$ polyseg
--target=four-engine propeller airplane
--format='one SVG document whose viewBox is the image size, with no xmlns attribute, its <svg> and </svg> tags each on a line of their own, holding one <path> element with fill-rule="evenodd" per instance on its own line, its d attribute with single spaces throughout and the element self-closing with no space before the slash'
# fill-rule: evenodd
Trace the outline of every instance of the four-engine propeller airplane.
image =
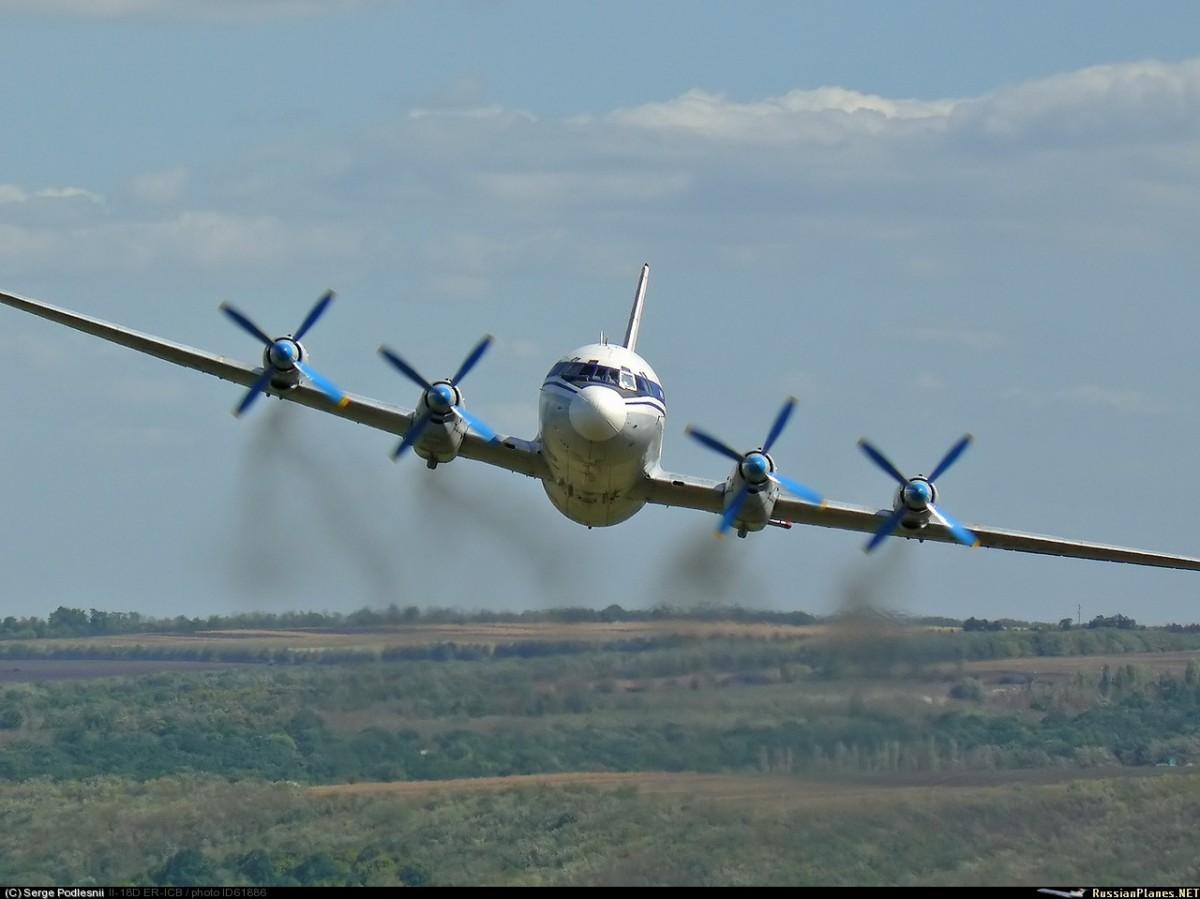
<svg viewBox="0 0 1200 899">
<path fill-rule="evenodd" d="M 1200 559 L 959 523 L 940 506 L 935 482 L 963 453 L 972 438 L 963 436 L 927 476 L 906 477 L 874 445 L 860 440 L 861 449 L 898 484 L 891 509 L 878 510 L 825 501 L 817 492 L 780 472 L 770 452 L 787 423 L 796 401 L 787 399 L 760 446 L 743 453 L 701 430 L 688 428 L 691 437 L 735 464 L 723 482 L 667 473 L 660 464 L 666 413 L 665 397 L 658 375 L 636 351 L 649 273 L 648 264 L 642 268 L 622 346 L 604 342 L 583 346 L 562 357 L 547 373 L 539 398 L 540 434 L 529 440 L 498 434 L 465 407 L 460 384 L 488 350 L 490 336 L 473 347 L 452 378 L 430 382 L 394 351 L 380 346 L 382 356 L 422 390 L 414 411 L 346 393 L 312 367 L 300 341 L 331 304 L 332 292 L 323 295 L 294 333 L 272 339 L 241 312 L 226 304 L 220 308 L 228 317 L 263 344 L 262 366 L 256 367 L 41 302 L 0 292 L 2 303 L 129 348 L 248 387 L 234 414 L 244 413 L 260 394 L 266 393 L 402 437 L 394 459 L 411 449 L 432 468 L 462 456 L 540 480 L 552 504 L 567 518 L 589 527 L 615 525 L 629 518 L 647 503 L 696 509 L 719 516 L 718 533 L 734 530 L 742 537 L 769 526 L 815 525 L 872 534 L 866 549 L 873 550 L 891 535 L 1033 553 L 1200 571 Z"/>
</svg>

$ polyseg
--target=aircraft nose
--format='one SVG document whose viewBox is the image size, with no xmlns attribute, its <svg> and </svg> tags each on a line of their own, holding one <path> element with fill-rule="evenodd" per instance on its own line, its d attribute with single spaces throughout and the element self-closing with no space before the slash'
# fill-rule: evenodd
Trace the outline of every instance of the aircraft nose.
<svg viewBox="0 0 1200 899">
<path fill-rule="evenodd" d="M 626 420 L 626 407 L 623 399 L 616 391 L 602 386 L 595 385 L 584 387 L 572 400 L 569 407 L 569 417 L 572 427 L 585 439 L 596 442 L 608 441 L 622 431 Z"/>
</svg>

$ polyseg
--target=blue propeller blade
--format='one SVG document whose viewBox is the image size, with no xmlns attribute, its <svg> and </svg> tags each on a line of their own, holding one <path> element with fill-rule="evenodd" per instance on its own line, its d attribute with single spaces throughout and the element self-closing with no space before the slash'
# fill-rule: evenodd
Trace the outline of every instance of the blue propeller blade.
<svg viewBox="0 0 1200 899">
<path fill-rule="evenodd" d="M 307 332 L 324 313 L 334 298 L 334 293 L 331 289 L 321 297 L 310 311 L 300 326 L 293 334 L 293 338 L 299 342 Z"/>
<path fill-rule="evenodd" d="M 427 391 L 432 389 L 431 384 L 401 358 L 385 346 L 381 346 L 378 351 L 396 368 L 410 379 Z"/>
<path fill-rule="evenodd" d="M 262 372 L 234 411 L 234 416 L 241 416 L 253 403 L 261 393 L 265 390 L 269 383 L 272 373 L 269 368 Z"/>
<path fill-rule="evenodd" d="M 392 455 L 393 461 L 398 460 L 405 451 L 414 444 L 429 422 L 431 418 L 427 415 L 414 421 L 408 432 L 404 435 L 403 439 Z"/>
<path fill-rule="evenodd" d="M 905 511 L 902 508 L 889 515 L 864 548 L 864 551 L 869 553 L 875 549 L 896 530 L 904 517 Z"/>
<path fill-rule="evenodd" d="M 908 484 L 908 479 L 880 452 L 864 438 L 859 440 L 859 445 L 865 454 L 902 486 Z"/>
<path fill-rule="evenodd" d="M 806 501 L 815 505 L 820 505 L 823 501 L 823 497 L 815 491 L 808 487 L 777 472 L 774 472 L 769 476 L 787 490 L 796 496 Z"/>
<path fill-rule="evenodd" d="M 476 346 L 462 363 L 459 369 L 449 382 L 453 386 L 457 386 L 462 379 L 477 363 L 487 350 L 493 339 L 491 335 L 486 335 Z"/>
<path fill-rule="evenodd" d="M 479 418 L 471 413 L 461 406 L 452 406 L 451 408 L 467 422 L 470 426 L 473 429 L 488 441 L 494 441 L 498 439 L 497 434 Z"/>
<path fill-rule="evenodd" d="M 793 411 L 796 401 L 794 397 L 789 397 L 786 401 L 776 418 L 765 442 L 762 447 L 763 453 L 769 453 L 771 447 L 780 435 L 787 423 Z"/>
<path fill-rule="evenodd" d="M 928 507 L 933 517 L 940 521 L 961 544 L 971 547 L 978 545 L 979 541 L 977 537 L 949 514 L 930 503 Z"/>
<path fill-rule="evenodd" d="M 329 396 L 332 400 L 340 406 L 346 406 L 349 401 L 345 395 L 334 383 L 307 364 L 296 360 L 293 365 L 310 381 Z"/>
<path fill-rule="evenodd" d="M 220 307 L 221 311 L 246 331 L 259 340 L 265 345 L 270 345 L 272 341 L 261 329 L 246 316 L 232 306 L 227 303 L 222 303 Z"/>
<path fill-rule="evenodd" d="M 749 494 L 749 484 L 744 484 L 735 497 L 733 501 L 725 511 L 720 521 L 717 532 L 718 536 L 724 536 L 730 529 L 737 518 Z"/>
<path fill-rule="evenodd" d="M 972 441 L 972 435 L 967 434 L 955 444 L 929 476 L 929 481 L 936 481 L 938 477 L 948 469 L 962 454 Z"/>
<path fill-rule="evenodd" d="M 737 452 L 721 441 L 692 426 L 687 426 L 686 433 L 698 442 L 740 464 L 743 459 L 743 454 Z"/>
</svg>

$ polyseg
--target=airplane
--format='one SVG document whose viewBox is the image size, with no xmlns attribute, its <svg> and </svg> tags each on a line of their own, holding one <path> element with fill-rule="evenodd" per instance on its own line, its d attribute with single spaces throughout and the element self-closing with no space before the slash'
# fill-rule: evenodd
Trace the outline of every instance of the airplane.
<svg viewBox="0 0 1200 899">
<path fill-rule="evenodd" d="M 957 441 L 928 475 L 906 476 L 866 439 L 859 443 L 866 456 L 897 483 L 891 508 L 880 510 L 828 501 L 811 488 L 781 473 L 770 451 L 790 418 L 796 400 L 786 399 L 761 445 L 744 452 L 697 428 L 688 427 L 689 436 L 734 464 L 724 481 L 668 473 L 661 464 L 667 401 L 657 373 L 637 351 L 650 268 L 642 266 L 622 345 L 602 340 L 568 352 L 550 368 L 539 394 L 539 435 L 529 440 L 499 433 L 466 409 L 460 384 L 490 347 L 490 336 L 476 344 L 451 378 L 429 381 L 395 351 L 381 345 L 382 358 L 422 390 L 413 411 L 345 392 L 312 368 L 300 340 L 329 306 L 333 293 L 324 294 L 295 333 L 272 339 L 241 312 L 225 303 L 221 311 L 264 345 L 262 365 L 258 367 L 15 294 L 0 293 L 0 303 L 181 366 L 194 369 L 251 389 L 234 411 L 240 415 L 263 393 L 401 437 L 394 460 L 411 450 L 432 469 L 462 457 L 540 480 L 552 505 L 568 519 L 591 528 L 618 525 L 649 504 L 692 509 L 718 516 L 718 535 L 734 530 L 740 538 L 772 526 L 786 529 L 803 524 L 870 534 L 868 553 L 891 536 L 1047 555 L 1199 571 L 1200 558 L 1189 557 L 960 523 L 940 506 L 935 481 L 967 450 L 970 434 Z"/>
</svg>

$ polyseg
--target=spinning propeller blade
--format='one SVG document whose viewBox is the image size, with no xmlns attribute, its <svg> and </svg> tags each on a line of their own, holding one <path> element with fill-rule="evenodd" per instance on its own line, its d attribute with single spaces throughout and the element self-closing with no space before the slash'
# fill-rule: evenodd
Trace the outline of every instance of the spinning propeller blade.
<svg viewBox="0 0 1200 899">
<path fill-rule="evenodd" d="M 379 347 L 379 352 L 390 364 L 425 391 L 425 403 L 430 411 L 416 419 L 393 454 L 393 460 L 397 459 L 408 449 L 416 443 L 428 424 L 433 413 L 452 410 L 485 440 L 493 441 L 498 439 L 497 433 L 477 416 L 467 410 L 459 403 L 454 403 L 452 397 L 457 396 L 457 385 L 476 365 L 493 342 L 491 335 L 486 335 L 467 355 L 452 378 L 447 382 L 431 383 L 401 357 L 385 346 Z"/>
<path fill-rule="evenodd" d="M 812 504 L 819 504 L 823 501 L 821 495 L 811 488 L 774 470 L 774 463 L 767 454 L 788 423 L 796 403 L 794 398 L 788 397 L 775 419 L 761 448 L 742 454 L 719 439 L 697 428 L 690 426 L 685 430 L 688 435 L 709 449 L 736 463 L 745 482 L 722 514 L 718 527 L 718 536 L 726 533 L 737 520 L 752 487 L 760 486 L 768 479 L 801 499 Z"/>
<path fill-rule="evenodd" d="M 295 369 L 340 406 L 345 406 L 349 401 L 343 392 L 329 379 L 322 375 L 301 359 L 303 353 L 298 342 L 325 312 L 334 298 L 334 291 L 327 291 L 312 308 L 294 335 L 273 340 L 246 315 L 228 303 L 221 303 L 220 310 L 246 332 L 260 341 L 266 349 L 264 370 L 235 409 L 234 414 L 239 417 L 252 405 L 259 395 L 267 390 L 274 375 Z"/>
<path fill-rule="evenodd" d="M 907 478 L 877 449 L 864 438 L 859 441 L 859 446 L 872 461 L 900 485 L 900 492 L 895 510 L 885 518 L 879 528 L 864 547 L 865 552 L 872 552 L 901 525 L 908 514 L 928 512 L 931 518 L 946 528 L 957 541 L 967 546 L 978 546 L 978 538 L 948 513 L 933 503 L 934 482 L 954 464 L 974 439 L 968 434 L 956 441 L 928 477 Z"/>
</svg>

